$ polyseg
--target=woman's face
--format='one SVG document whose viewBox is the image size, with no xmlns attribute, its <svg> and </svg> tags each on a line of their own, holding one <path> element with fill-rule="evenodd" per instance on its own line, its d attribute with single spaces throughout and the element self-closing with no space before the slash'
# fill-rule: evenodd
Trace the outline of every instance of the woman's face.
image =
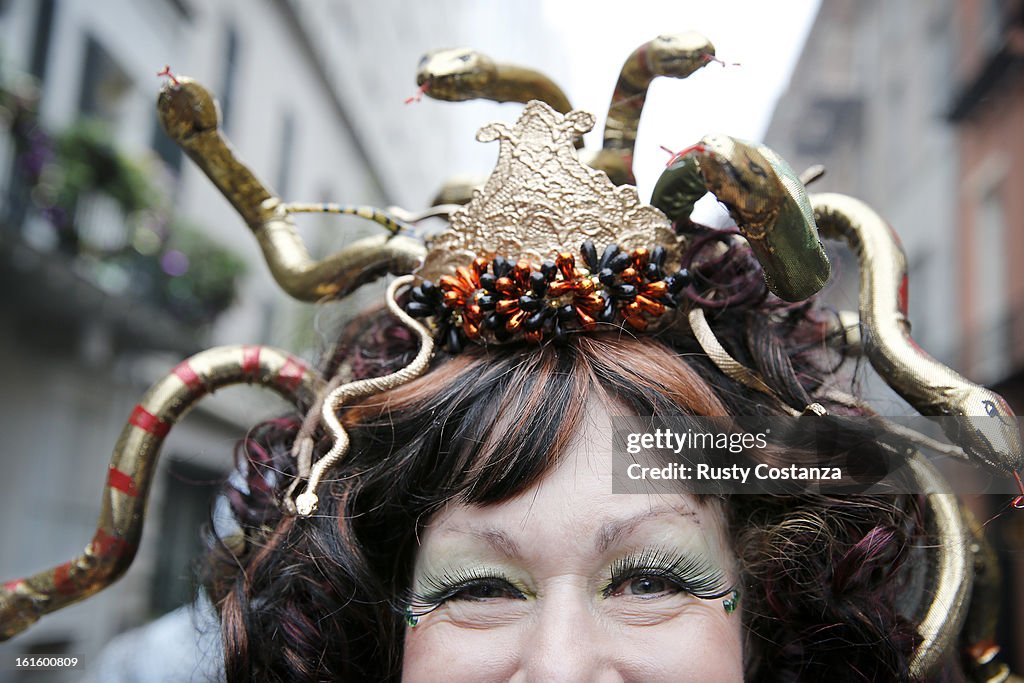
<svg viewBox="0 0 1024 683">
<path fill-rule="evenodd" d="M 423 531 L 416 562 L 411 609 L 416 625 L 406 629 L 403 681 L 580 681 L 609 683 L 613 681 L 700 681 L 704 683 L 742 681 L 741 615 L 724 608 L 736 583 L 735 561 L 726 541 L 720 512 L 715 504 L 700 504 L 690 495 L 612 494 L 610 418 L 601 406 L 590 410 L 585 431 L 552 473 L 511 501 L 487 507 L 449 505 Z"/>
</svg>

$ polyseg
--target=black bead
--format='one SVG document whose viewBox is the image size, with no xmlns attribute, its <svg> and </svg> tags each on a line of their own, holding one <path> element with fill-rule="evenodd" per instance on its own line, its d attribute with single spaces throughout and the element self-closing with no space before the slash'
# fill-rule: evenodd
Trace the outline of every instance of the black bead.
<svg viewBox="0 0 1024 683">
<path fill-rule="evenodd" d="M 405 309 L 412 317 L 419 318 L 431 316 L 435 314 L 435 308 L 429 304 L 413 301 L 406 304 Z"/>
<path fill-rule="evenodd" d="M 649 258 L 649 263 L 652 263 L 656 265 L 660 268 L 663 264 L 666 256 L 666 252 L 665 248 L 661 246 L 657 246 L 652 251 Z"/>
<path fill-rule="evenodd" d="M 428 280 L 426 280 L 421 283 L 420 288 L 427 300 L 439 303 L 443 300 L 443 293 L 434 283 Z"/>
<path fill-rule="evenodd" d="M 631 300 L 637 295 L 637 290 L 635 286 L 628 284 L 621 284 L 612 287 L 612 292 L 616 298 Z"/>
<path fill-rule="evenodd" d="M 574 320 L 576 317 L 575 308 L 571 305 L 566 305 L 558 308 L 558 320 L 562 322 L 568 322 Z"/>
<path fill-rule="evenodd" d="M 543 304 L 543 300 L 528 295 L 524 295 L 519 298 L 519 308 L 525 311 L 538 311 Z"/>
<path fill-rule="evenodd" d="M 610 259 L 607 265 L 613 272 L 618 273 L 632 265 L 633 261 L 630 255 L 624 252 L 620 252 Z"/>
<path fill-rule="evenodd" d="M 598 262 L 596 249 L 592 241 L 588 240 L 582 243 L 581 248 L 581 254 L 590 270 L 593 271 L 597 269 Z"/>
<path fill-rule="evenodd" d="M 671 294 L 676 294 L 688 285 L 690 284 L 692 279 L 688 271 L 685 268 L 678 271 L 672 276 L 666 279 L 668 289 Z"/>
<path fill-rule="evenodd" d="M 614 244 L 610 244 L 605 249 L 599 263 L 599 268 L 602 269 L 607 268 L 610 261 L 619 251 L 618 245 Z"/>
<path fill-rule="evenodd" d="M 614 320 L 615 310 L 614 300 L 609 299 L 601 313 L 600 318 L 602 322 L 610 323 Z"/>
<path fill-rule="evenodd" d="M 481 287 L 486 290 L 492 292 L 496 291 L 495 287 L 497 278 L 493 273 L 483 273 L 479 278 Z"/>
<path fill-rule="evenodd" d="M 607 286 L 612 286 L 615 281 L 615 273 L 609 268 L 604 268 L 599 271 L 598 275 L 599 281 L 603 284 Z"/>
<path fill-rule="evenodd" d="M 428 300 L 421 287 L 422 286 L 417 286 L 411 289 L 410 298 L 414 301 L 427 304 Z"/>
<path fill-rule="evenodd" d="M 492 263 L 492 271 L 496 278 L 505 277 L 512 268 L 512 264 L 504 257 L 496 257 Z"/>
<path fill-rule="evenodd" d="M 561 324 L 557 322 L 554 324 L 554 328 L 552 337 L 555 343 L 560 344 L 565 344 L 568 340 L 568 336 L 565 331 Z"/>
<path fill-rule="evenodd" d="M 463 347 L 459 331 L 456 327 L 452 326 L 448 330 L 447 348 L 449 352 L 456 354 L 461 352 Z"/>
<path fill-rule="evenodd" d="M 484 294 L 475 300 L 482 310 L 488 311 L 493 310 L 499 297 L 489 294 Z"/>
<path fill-rule="evenodd" d="M 523 328 L 528 331 L 535 331 L 541 328 L 545 322 L 550 317 L 548 314 L 551 309 L 543 309 L 526 318 L 523 323 Z"/>
<path fill-rule="evenodd" d="M 661 280 L 663 276 L 661 269 L 658 264 L 649 261 L 644 270 L 644 276 L 649 281 L 654 281 Z"/>
<path fill-rule="evenodd" d="M 529 277 L 530 288 L 534 295 L 539 297 L 544 295 L 547 285 L 547 279 L 544 273 L 536 271 L 532 271 Z"/>
<path fill-rule="evenodd" d="M 481 326 L 486 329 L 496 329 L 500 323 L 500 319 L 497 313 L 491 313 L 482 320 Z"/>
<path fill-rule="evenodd" d="M 547 260 L 541 264 L 541 272 L 547 281 L 550 281 L 554 279 L 558 271 L 555 261 Z"/>
</svg>

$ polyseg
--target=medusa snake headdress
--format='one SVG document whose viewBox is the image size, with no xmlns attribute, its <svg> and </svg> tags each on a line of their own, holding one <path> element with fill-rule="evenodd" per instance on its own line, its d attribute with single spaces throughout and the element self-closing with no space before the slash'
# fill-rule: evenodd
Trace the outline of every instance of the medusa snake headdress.
<svg viewBox="0 0 1024 683">
<path fill-rule="evenodd" d="M 721 346 L 703 311 L 730 302 L 695 296 L 684 256 L 699 245 L 695 235 L 672 225 L 687 222 L 695 202 L 709 190 L 727 208 L 763 269 L 767 286 L 779 299 L 801 302 L 814 294 L 829 280 L 829 262 L 817 235 L 845 242 L 859 257 L 861 284 L 859 329 L 863 351 L 884 380 L 924 415 L 986 416 L 1003 420 L 996 429 L 949 433 L 958 455 L 1016 477 L 1024 458 L 1014 415 L 1002 398 L 933 360 L 912 341 L 907 324 L 906 265 L 901 246 L 886 223 L 863 202 L 838 194 L 807 195 L 804 183 L 781 158 L 765 146 L 722 136 L 709 136 L 674 157 L 657 184 L 650 205 L 641 204 L 632 182 L 632 150 L 648 84 L 657 76 L 685 77 L 714 58 L 714 47 L 699 34 L 662 36 L 638 48 L 627 60 L 616 87 L 601 150 L 581 163 L 574 147 L 595 121 L 590 114 L 571 110 L 566 97 L 544 75 L 519 67 L 496 64 L 473 50 L 442 51 L 423 58 L 418 79 L 426 95 L 448 99 L 486 98 L 529 102 L 515 126 L 493 124 L 482 129 L 477 139 L 500 142 L 498 165 L 483 187 L 449 186 L 441 196 L 469 202 L 449 211 L 450 228 L 424 242 L 407 234 L 401 218 L 364 206 L 284 204 L 238 159 L 219 130 L 216 102 L 208 91 L 188 78 L 172 78 L 159 95 L 158 109 L 164 127 L 240 213 L 259 243 L 275 280 L 293 297 L 309 301 L 343 297 L 357 286 L 388 273 L 396 275 L 385 295 L 390 311 L 420 336 L 419 350 L 412 362 L 394 374 L 342 384 L 317 374 L 286 353 L 262 346 L 212 348 L 183 362 L 150 389 L 132 413 L 113 452 L 98 530 L 82 555 L 53 569 L 4 584 L 0 592 L 0 631 L 5 638 L 20 632 L 41 616 L 104 589 L 129 567 L 140 536 L 148 491 L 161 442 L 174 423 L 206 394 L 235 383 L 259 384 L 298 404 L 323 406 L 316 416 L 336 437 L 331 450 L 314 463 L 311 438 L 300 437 L 293 450 L 300 472 L 281 504 L 294 515 L 307 516 L 316 509 L 318 483 L 349 446 L 336 412 L 348 400 L 398 386 L 424 373 L 438 346 L 456 354 L 465 344 L 558 343 L 569 335 L 620 326 L 637 333 L 655 331 L 675 315 L 685 318 L 694 337 L 721 372 L 773 400 L 776 393 L 760 375 L 739 363 Z M 926 580 L 904 608 L 918 626 L 920 642 L 911 664 L 914 674 L 927 675 L 945 651 L 959 643 L 973 656 L 980 680 L 1001 680 L 1008 671 L 992 659 L 993 619 L 986 619 L 996 569 L 986 547 L 928 463 L 916 456 L 911 468 L 926 497 L 937 548 L 930 556 Z M 311 259 L 289 215 L 303 210 L 354 214 L 382 224 L 387 234 L 363 239 L 321 260 Z M 820 415 L 821 405 L 811 403 L 804 412 Z M 781 413 L 801 413 L 778 401 Z"/>
</svg>

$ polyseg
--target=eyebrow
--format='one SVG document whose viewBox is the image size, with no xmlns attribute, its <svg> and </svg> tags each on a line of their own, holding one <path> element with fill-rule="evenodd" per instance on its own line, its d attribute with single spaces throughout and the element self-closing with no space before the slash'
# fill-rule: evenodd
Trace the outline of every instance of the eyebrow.
<svg viewBox="0 0 1024 683">
<path fill-rule="evenodd" d="M 629 517 L 606 522 L 598 529 L 596 546 L 599 553 L 604 553 L 614 544 L 646 521 L 659 517 L 674 516 L 694 518 L 699 525 L 695 510 L 683 510 L 667 505 L 661 505 Z M 517 559 L 522 558 L 522 551 L 517 542 L 503 530 L 492 527 L 481 528 L 469 526 L 450 527 L 448 532 L 466 534 L 483 541 L 500 554 L 508 558 Z"/>
<path fill-rule="evenodd" d="M 493 549 L 500 554 L 511 559 L 518 559 L 522 557 L 522 553 L 518 544 L 504 531 L 493 527 L 481 528 L 469 526 L 450 527 L 449 532 L 469 535 L 485 542 Z"/>
<path fill-rule="evenodd" d="M 662 505 L 625 519 L 610 521 L 602 525 L 598 532 L 597 548 L 599 553 L 604 553 L 624 536 L 635 530 L 640 524 L 651 519 L 666 516 L 678 516 L 695 518 L 695 523 L 699 524 L 695 510 L 687 510 L 683 511 L 667 505 Z"/>
</svg>

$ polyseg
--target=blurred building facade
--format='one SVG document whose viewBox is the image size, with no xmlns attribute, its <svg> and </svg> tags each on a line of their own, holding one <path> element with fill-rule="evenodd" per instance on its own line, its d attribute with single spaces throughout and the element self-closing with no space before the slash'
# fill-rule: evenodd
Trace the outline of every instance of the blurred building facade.
<svg viewBox="0 0 1024 683">
<path fill-rule="evenodd" d="M 1024 156 L 1024 4 L 1018 0 L 956 0 L 958 50 L 951 71 L 954 87 L 947 118 L 957 132 L 959 168 L 956 187 L 958 234 L 955 268 L 961 273 L 961 297 L 956 316 L 965 331 L 960 357 L 963 367 L 1007 397 L 1019 416 L 1024 410 L 1024 206 L 1024 169 L 1020 161 Z M 1004 576 L 1009 577 L 1003 603 L 1003 641 L 1012 644 L 1012 662 L 1018 671 L 1024 669 L 1024 555 L 1024 522 L 1014 515 L 1004 515 L 994 527 L 1002 554 Z"/>
<path fill-rule="evenodd" d="M 929 353 L 978 382 L 990 385 L 1007 397 L 1019 416 L 1024 410 L 1024 232 L 1024 170 L 1019 161 L 1024 154 L 1024 4 L 1016 0 L 951 0 L 896 2 L 881 0 L 824 0 L 789 86 L 778 105 L 765 139 L 799 170 L 820 162 L 828 171 L 810 190 L 843 192 L 863 199 L 888 220 L 900 236 L 908 258 L 910 316 L 914 337 Z M 986 532 L 999 551 L 1005 583 L 1000 639 L 1007 661 L 1018 671 L 1024 668 L 1024 568 L 1019 549 L 1024 541 L 1024 526 L 1016 515 L 1004 514 L 1007 501 L 1000 496 L 973 502 L 980 519 L 992 521 Z M 847 256 L 838 261 L 848 284 L 829 294 L 837 306 L 856 309 L 856 263 Z M 869 383 L 872 392 L 884 393 L 877 383 Z"/>
<path fill-rule="evenodd" d="M 962 296 L 958 312 L 967 333 L 961 355 L 964 366 L 989 382 L 997 383 L 1020 406 L 1024 401 L 1024 275 L 1020 266 L 1024 261 L 1024 197 L 1018 188 L 1024 187 L 1024 170 L 1019 162 L 1024 152 L 1024 3 L 1017 0 L 957 0 L 959 50 L 951 71 L 955 88 L 948 117 L 958 134 L 959 172 L 957 189 L 960 244 L 956 266 L 963 273 Z"/>
<path fill-rule="evenodd" d="M 787 89 L 779 102 L 764 139 L 799 171 L 814 164 L 824 164 L 827 174 L 811 186 L 812 191 L 835 191 L 858 197 L 873 207 L 897 230 L 907 254 L 910 279 L 910 316 L 915 338 L 937 358 L 955 366 L 962 341 L 958 326 L 947 323 L 959 303 L 957 276 L 953 270 L 956 250 L 956 136 L 945 118 L 953 87 L 949 74 L 953 60 L 955 31 L 953 0 L 910 2 L 824 0 Z M 857 275 L 855 261 L 844 255 L 839 262 L 843 290 L 832 294 L 837 305 L 856 310 Z"/>
<path fill-rule="evenodd" d="M 446 175 L 467 170 L 486 173 L 498 151 L 472 141 L 478 125 L 516 112 L 492 103 L 457 105 L 430 101 L 402 104 L 416 90 L 415 67 L 421 54 L 431 48 L 475 43 L 482 6 L 461 0 L 426 3 L 354 3 L 319 0 L 153 0 L 141 3 L 124 0 L 7 0 L 0 3 L 0 72 L 5 94 L 4 131 L 0 136 L 0 324 L 0 427 L 5 437 L 0 450 L 0 536 L 8 550 L 0 555 L 0 578 L 14 579 L 57 565 L 80 553 L 94 528 L 109 455 L 124 422 L 146 387 L 189 353 L 217 344 L 260 343 L 284 347 L 313 361 L 324 341 L 320 308 L 288 301 L 273 283 L 243 223 L 205 177 L 162 135 L 153 109 L 164 64 L 209 86 L 220 99 L 224 129 L 243 160 L 285 199 L 423 208 Z M 27 632 L 0 646 L 2 655 L 72 653 L 90 659 L 114 636 L 188 600 L 193 587 L 189 569 L 216 484 L 230 470 L 232 445 L 254 421 L 283 409 L 252 390 L 233 390 L 202 403 L 169 437 L 151 493 L 147 526 L 136 562 L 115 588 L 43 619 Z M 496 56 L 537 66 L 562 64 L 555 41 L 545 40 L 539 0 L 497 8 L 502 20 L 488 19 L 487 49 Z M 85 165 L 95 172 L 98 153 L 129 181 L 131 164 L 162 198 L 139 210 L 108 184 L 78 188 L 68 211 L 57 189 L 69 186 L 68 174 L 44 170 L 67 151 L 67 138 L 86 148 Z M 153 282 L 180 284 L 196 273 L 206 251 L 238 263 L 233 300 L 221 310 L 192 316 L 169 305 Z M 355 220 L 308 216 L 299 226 L 315 257 L 376 230 Z M 164 259 L 165 239 L 181 223 L 202 235 L 197 252 L 183 262 Z M 71 673 L 38 675 L 31 680 L 77 680 Z M 147 288 L 138 284 L 145 268 L 153 270 Z M 13 672 L 0 669 L 0 681 L 12 680 Z"/>
<path fill-rule="evenodd" d="M 266 343 L 308 352 L 310 342 L 292 331 L 310 316 L 303 306 L 288 303 L 273 284 L 244 225 L 206 179 L 164 137 L 155 116 L 156 73 L 165 63 L 208 84 L 220 97 L 226 132 L 256 173 L 288 196 L 317 201 L 344 195 L 349 202 L 386 204 L 387 183 L 312 67 L 300 33 L 288 29 L 286 7 L 272 3 L 131 2 L 114 0 L 94 3 L 28 0 L 4 3 L 0 31 L 5 78 L 26 88 L 23 73 L 36 77 L 38 128 L 59 136 L 89 118 L 117 153 L 138 163 L 146 179 L 163 188 L 174 219 L 186 221 L 247 266 L 238 279 L 236 303 L 213 320 L 173 316 L 158 297 L 138 296 L 138 270 L 112 271 L 125 252 L 143 244 L 134 238 L 144 227 L 117 206 L 102 189 L 81 193 L 65 232 L 55 233 L 40 205 L 40 186 L 24 188 L 17 179 L 25 153 L 10 136 L 3 146 L 4 196 L 3 253 L 6 290 L 3 297 L 0 366 L 5 377 L 0 418 L 4 434 L 0 534 L 10 551 L 0 556 L 0 572 L 7 580 L 57 565 L 81 552 L 95 525 L 107 462 L 121 426 L 146 387 L 181 358 L 210 344 Z M 230 469 L 232 444 L 256 416 L 281 410 L 255 391 L 234 390 L 212 403 L 205 403 L 170 435 L 152 491 L 147 529 L 135 563 L 115 589 L 46 618 L 27 633 L 2 646 L 4 654 L 68 652 L 90 659 L 112 636 L 190 599 L 189 562 L 198 550 L 214 484 Z M 312 220 L 302 228 L 315 249 L 337 247 L 339 228 Z"/>
</svg>

